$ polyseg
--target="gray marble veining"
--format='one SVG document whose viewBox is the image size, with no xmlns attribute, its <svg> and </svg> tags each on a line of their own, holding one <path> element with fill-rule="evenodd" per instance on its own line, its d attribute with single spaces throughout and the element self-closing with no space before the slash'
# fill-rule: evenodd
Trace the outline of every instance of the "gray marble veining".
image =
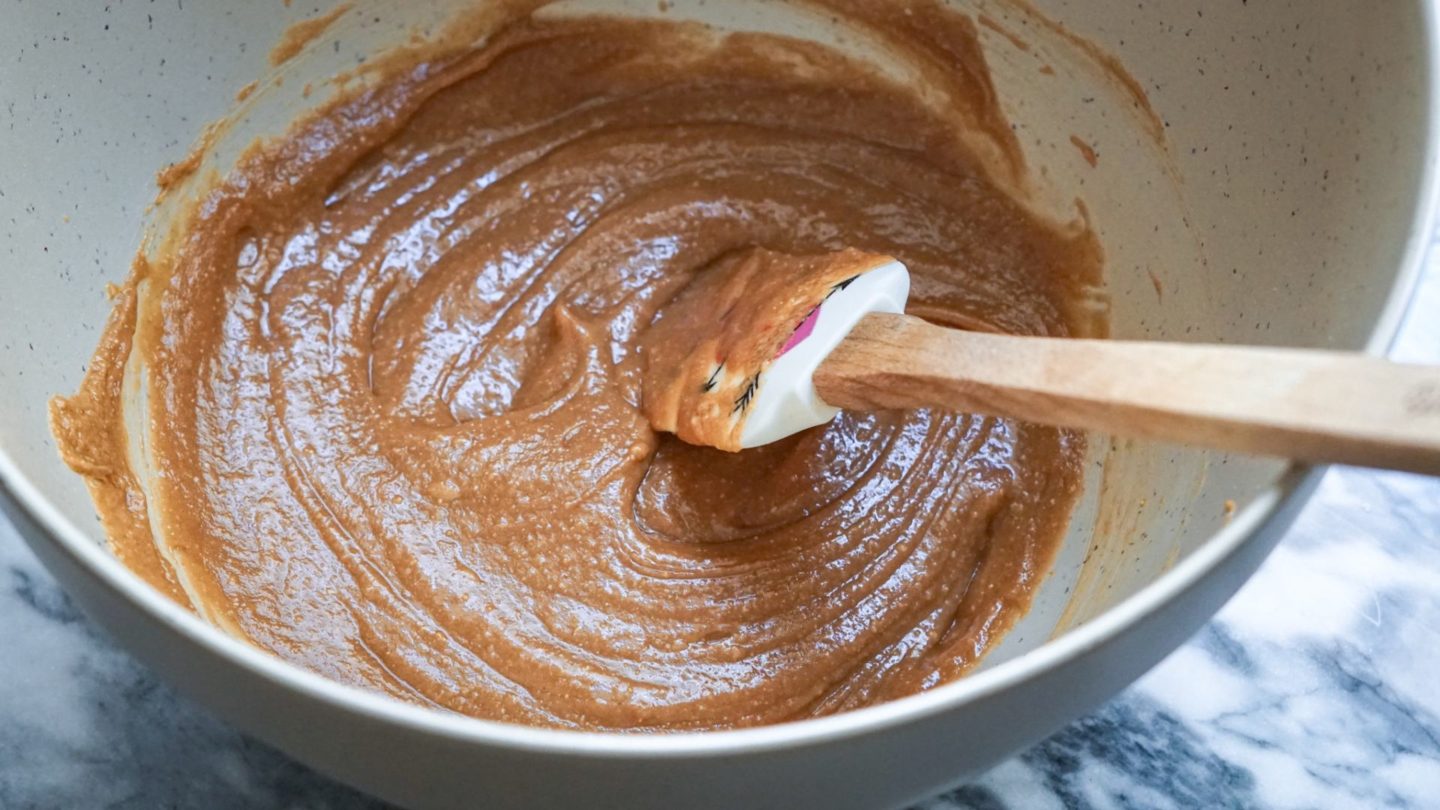
<svg viewBox="0 0 1440 810">
<path fill-rule="evenodd" d="M 1440 480 L 1339 468 L 1332 470 L 1296 525 L 1257 575 L 1204 630 L 1118 698 L 965 787 L 923 804 L 929 810 L 1024 808 L 1427 808 L 1440 806 Z M 0 808 L 371 808 L 385 806 L 327 779 L 233 730 L 165 686 L 81 616 L 0 517 Z M 1440 267 L 1431 265 L 1394 356 L 1440 363 Z"/>
</svg>

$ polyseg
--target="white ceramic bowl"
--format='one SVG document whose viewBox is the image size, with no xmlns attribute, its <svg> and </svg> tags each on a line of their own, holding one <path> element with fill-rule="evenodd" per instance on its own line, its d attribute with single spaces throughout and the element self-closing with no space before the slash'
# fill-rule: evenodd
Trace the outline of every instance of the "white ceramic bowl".
<svg viewBox="0 0 1440 810">
<path fill-rule="evenodd" d="M 320 81 L 472 3 L 362 0 L 275 78 L 265 55 L 287 24 L 325 9 L 304 4 L 208 2 L 102 6 L 83 0 L 9 5 L 0 33 L 0 432 L 0 501 L 39 556 L 85 610 L 160 674 L 237 725 L 330 774 L 399 803 L 421 807 L 520 806 L 871 807 L 899 804 L 955 783 L 1062 725 L 1123 687 L 1194 632 L 1261 562 L 1314 484 L 1319 471 L 1144 443 L 1094 441 L 1095 471 L 1057 565 L 1028 615 L 975 675 L 920 695 L 835 717 L 735 732 L 657 736 L 590 734 L 524 728 L 436 712 L 329 682 L 220 633 L 150 589 L 108 554 L 83 485 L 59 462 L 44 420 L 48 397 L 75 389 L 107 311 L 102 285 L 123 278 L 145 222 L 160 235 L 191 188 L 149 213 L 154 170 L 182 156 L 204 123 L 230 112 L 237 89 L 260 76 L 263 88 L 235 112 L 206 163 L 220 169 L 252 138 L 280 132 L 296 114 L 328 96 Z M 1117 56 L 1138 79 L 1160 119 L 1167 148 L 1161 148 L 1130 93 L 1058 31 L 1006 0 L 956 0 L 1026 39 L 1028 50 L 983 27 L 995 80 L 1028 154 L 1042 208 L 1073 214 L 1073 196 L 1082 196 L 1105 246 L 1116 336 L 1382 349 L 1388 344 L 1420 262 L 1435 195 L 1435 15 L 1422 0 L 1289 0 L 1219 4 L 1198 0 L 1049 0 L 1043 11 Z M 671 11 L 737 27 L 775 27 L 824 38 L 824 22 L 777 2 L 680 0 Z M 657 14 L 654 0 L 601 0 L 637 14 Z M 1098 165 L 1083 161 L 1071 134 L 1097 148 Z"/>
</svg>

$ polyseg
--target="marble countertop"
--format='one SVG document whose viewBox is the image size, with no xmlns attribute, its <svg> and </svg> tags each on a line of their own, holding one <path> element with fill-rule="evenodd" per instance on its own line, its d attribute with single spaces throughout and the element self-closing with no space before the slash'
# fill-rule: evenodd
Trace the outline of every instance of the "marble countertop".
<svg viewBox="0 0 1440 810">
<path fill-rule="evenodd" d="M 1436 806 L 1440 796 L 1440 480 L 1335 467 L 1292 530 L 1254 578 L 1196 637 L 1113 701 L 966 786 L 922 805 L 928 810 L 1026 808 L 1423 808 Z M 383 806 L 238 733 L 158 680 L 79 614 L 0 515 L 0 788 L 0 808 L 370 808 Z M 1395 353 L 1399 359 L 1440 361 L 1440 262 L 1437 257 L 1424 280 Z"/>
</svg>

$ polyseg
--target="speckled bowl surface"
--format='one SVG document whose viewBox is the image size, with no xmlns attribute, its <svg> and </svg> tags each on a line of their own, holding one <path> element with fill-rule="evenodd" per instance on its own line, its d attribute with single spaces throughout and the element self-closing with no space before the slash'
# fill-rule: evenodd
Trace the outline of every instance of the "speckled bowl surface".
<svg viewBox="0 0 1440 810">
<path fill-rule="evenodd" d="M 834 717 L 736 732 L 653 736 L 559 732 L 475 720 L 399 703 L 295 668 L 209 627 L 144 585 L 109 554 L 82 483 L 58 459 L 44 419 L 48 397 L 75 389 L 108 309 L 103 285 L 123 278 L 141 237 L 162 238 L 206 173 L 152 210 L 155 170 L 182 157 L 208 121 L 227 119 L 204 163 L 220 171 L 254 138 L 273 136 L 335 89 L 326 79 L 411 36 L 435 31 L 470 2 L 358 0 L 296 58 L 272 69 L 266 55 L 290 23 L 329 11 L 329 4 L 179 0 L 109 6 L 59 0 L 8 5 L 0 36 L 0 501 L 35 550 L 81 605 L 149 665 L 231 721 L 322 770 L 394 801 L 415 807 L 648 806 L 896 806 L 958 781 L 1058 727 L 1120 689 L 1194 632 L 1260 563 L 1317 479 L 1317 470 L 1148 443 L 1094 440 L 1088 488 L 1058 562 L 1029 613 L 975 675 L 917 696 Z M 1079 196 L 1104 245 L 1115 336 L 1380 350 L 1388 343 L 1418 269 L 1435 196 L 1435 10 L 1421 0 L 1276 0 L 1248 3 L 1053 0 L 1037 3 L 1044 18 L 1015 0 L 955 0 L 995 24 L 980 29 L 998 89 L 1026 150 L 1038 207 L 1058 216 L 1074 217 Z M 665 12 L 735 28 L 780 29 L 822 40 L 835 33 L 797 5 L 756 0 L 679 0 Z M 658 4 L 636 0 L 570 0 L 564 7 L 658 14 Z M 1071 31 L 1118 57 L 1140 85 L 1127 88 Z M 260 90 L 238 105 L 236 91 L 258 78 Z"/>
</svg>

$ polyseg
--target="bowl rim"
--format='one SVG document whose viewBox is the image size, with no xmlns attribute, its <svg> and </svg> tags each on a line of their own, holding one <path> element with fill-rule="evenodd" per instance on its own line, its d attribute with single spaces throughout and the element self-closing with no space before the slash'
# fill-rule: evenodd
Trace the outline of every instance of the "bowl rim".
<svg viewBox="0 0 1440 810">
<path fill-rule="evenodd" d="M 456 742 L 575 757 L 678 759 L 762 752 L 812 746 L 877 732 L 929 718 L 1010 689 L 1114 640 L 1166 603 L 1197 584 L 1259 532 L 1291 499 L 1307 497 L 1303 483 L 1323 472 L 1323 467 L 1295 464 L 1191 554 L 1143 588 L 1086 623 L 1008 661 L 921 693 L 830 716 L 735 730 L 643 734 L 547 729 L 476 718 L 413 704 L 326 678 L 235 638 L 162 595 L 72 522 L 22 473 L 6 449 L 0 445 L 0 490 L 69 559 L 158 623 L 225 662 L 336 710 Z M 1440 146 L 1440 11 L 1431 2 L 1419 2 L 1424 27 L 1424 141 L 1420 182 L 1413 202 L 1411 226 L 1393 285 L 1364 349 L 1379 356 L 1390 348 L 1409 307 L 1429 250 L 1440 186 L 1437 158 Z"/>
</svg>

